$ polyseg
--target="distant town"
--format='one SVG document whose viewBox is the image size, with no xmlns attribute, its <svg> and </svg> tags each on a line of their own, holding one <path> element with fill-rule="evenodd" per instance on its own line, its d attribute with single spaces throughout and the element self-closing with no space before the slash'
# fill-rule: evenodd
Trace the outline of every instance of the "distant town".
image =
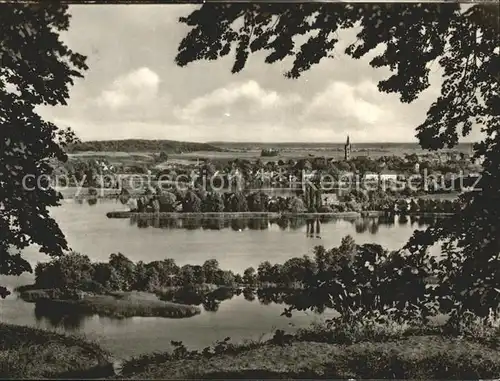
<svg viewBox="0 0 500 381">
<path fill-rule="evenodd" d="M 481 167 L 481 159 L 473 159 L 471 145 L 463 145 L 459 149 L 430 152 L 416 149 L 407 144 L 372 145 L 358 146 L 347 136 L 343 146 L 306 147 L 281 145 L 274 147 L 268 145 L 236 147 L 222 143 L 209 144 L 166 141 L 128 141 L 82 143 L 71 148 L 70 160 L 54 172 L 59 187 L 81 186 L 80 194 L 96 197 L 117 193 L 131 202 L 131 209 L 143 211 L 207 211 L 277 211 L 288 210 L 357 211 L 388 208 L 387 203 L 395 204 L 401 199 L 424 197 L 452 199 L 461 192 L 473 189 Z M 305 198 L 309 185 L 319 190 L 318 202 L 311 205 Z M 206 201 L 212 193 L 220 193 L 216 198 L 221 206 L 212 201 Z M 243 197 L 248 199 L 243 203 L 230 200 Z M 264 206 L 251 200 L 255 198 L 263 199 Z"/>
</svg>

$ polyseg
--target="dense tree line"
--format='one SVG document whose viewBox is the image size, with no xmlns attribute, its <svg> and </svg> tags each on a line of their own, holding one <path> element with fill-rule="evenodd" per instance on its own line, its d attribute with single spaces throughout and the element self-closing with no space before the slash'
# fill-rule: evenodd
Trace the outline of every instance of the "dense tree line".
<svg viewBox="0 0 500 381">
<path fill-rule="evenodd" d="M 169 287 L 183 287 L 203 284 L 207 283 L 222 286 L 231 286 L 242 281 L 240 276 L 230 271 L 221 270 L 217 261 L 212 259 L 206 261 L 201 265 L 192 265 L 178 266 L 173 259 L 167 259 L 160 261 L 153 261 L 148 263 L 141 261 L 135 263 L 120 253 L 110 255 L 108 262 L 91 262 L 88 256 L 72 252 L 67 255 L 44 263 L 38 263 L 35 269 L 35 287 L 45 289 L 74 289 L 91 292 L 100 293 L 111 291 L 129 291 L 133 290 L 154 292 Z"/>
<path fill-rule="evenodd" d="M 344 316 L 351 314 L 392 314 L 394 318 L 425 319 L 437 311 L 449 311 L 449 302 L 444 295 L 436 294 L 429 296 L 428 283 L 433 274 L 430 265 L 402 252 L 390 252 L 375 244 L 357 245 L 350 236 L 345 236 L 339 246 L 328 250 L 321 246 L 315 247 L 313 256 L 293 257 L 281 264 L 273 264 L 269 261 L 262 262 L 256 269 L 252 267 L 245 269 L 242 275 L 220 269 L 217 260 L 211 259 L 200 265 L 190 265 L 178 266 L 172 258 L 148 263 L 141 261 L 135 263 L 120 253 L 111 255 L 108 262 L 93 263 L 87 256 L 76 253 L 72 253 L 45 263 L 39 263 L 35 270 L 35 287 L 47 289 L 74 289 L 97 293 L 134 290 L 160 292 L 174 288 L 187 288 L 209 284 L 227 287 L 265 290 L 274 289 L 287 295 L 286 302 L 292 306 L 284 312 L 288 315 L 292 309 L 335 309 Z M 323 292 L 326 286 L 330 292 Z"/>
<path fill-rule="evenodd" d="M 300 197 L 296 196 L 280 197 L 271 197 L 264 192 L 251 192 L 247 194 L 240 192 L 208 192 L 201 188 L 196 188 L 184 191 L 176 189 L 169 191 L 161 189 L 151 190 L 147 190 L 145 195 L 138 198 L 136 210 L 140 212 L 172 212 L 176 210 L 189 213 L 212 212 L 300 212 L 306 211 L 304 200 Z"/>
<path fill-rule="evenodd" d="M 361 206 L 362 210 L 389 211 L 400 214 L 415 213 L 454 213 L 460 208 L 460 202 L 458 199 L 454 200 L 426 198 L 413 198 L 409 199 L 392 196 L 394 197 L 377 198 L 373 197 L 364 200 Z M 353 202 L 345 204 L 348 205 L 353 205 Z"/>
<path fill-rule="evenodd" d="M 220 286 L 229 286 L 264 287 L 268 285 L 292 288 L 304 286 L 311 280 L 311 276 L 324 266 L 327 261 L 330 265 L 335 260 L 334 256 L 328 257 L 319 253 L 324 253 L 324 248 L 318 246 L 315 250 L 315 259 L 307 256 L 292 258 L 281 264 L 272 264 L 268 261 L 261 263 L 256 269 L 252 267 L 245 269 L 242 275 L 236 274 L 231 271 L 220 269 L 218 261 L 210 258 L 201 265 L 190 265 L 178 266 L 173 259 L 168 258 L 160 261 L 145 262 L 141 261 L 135 263 L 121 253 L 111 254 L 107 262 L 92 262 L 88 256 L 73 252 L 47 262 L 38 263 L 35 269 L 35 284 L 38 288 L 49 289 L 77 289 L 92 292 L 117 291 L 155 291 L 171 287 L 184 287 L 207 284 L 212 284 Z M 348 250 L 354 250 L 355 244 L 349 236 L 342 241 L 339 253 Z"/>
<path fill-rule="evenodd" d="M 386 211 L 401 213 L 451 213 L 457 210 L 459 204 L 458 200 L 437 199 L 416 197 L 405 197 L 401 192 L 391 191 L 351 189 L 340 194 L 336 203 L 326 203 L 320 199 L 324 196 L 319 192 L 312 193 L 308 192 L 295 196 L 271 196 L 261 191 L 247 193 L 241 192 L 207 192 L 200 188 L 192 189 L 185 191 L 177 190 L 167 191 L 160 189 L 146 190 L 145 195 L 138 198 L 136 211 L 143 212 L 171 212 L 176 211 L 192 213 L 209 212 L 288 212 L 292 213 L 307 212 L 318 212 L 322 213 L 339 212 Z M 318 207 L 308 207 L 311 203 L 311 197 Z"/>
<path fill-rule="evenodd" d="M 201 265 L 190 265 L 178 266 L 173 259 L 168 258 L 164 260 L 148 262 L 140 261 L 135 263 L 121 253 L 111 254 L 107 262 L 92 262 L 88 256 L 74 252 L 47 262 L 38 263 L 35 270 L 35 285 L 40 288 L 47 289 L 78 289 L 95 292 L 110 291 L 154 291 L 172 287 L 184 287 L 207 284 L 212 284 L 220 286 L 229 286 L 264 287 L 268 285 L 292 288 L 305 287 L 319 271 L 336 266 L 336 261 L 348 254 L 353 256 L 358 250 L 372 246 L 368 245 L 357 246 L 349 235 L 342 240 L 340 247 L 327 251 L 321 246 L 314 248 L 314 259 L 307 256 L 291 258 L 281 264 L 272 264 L 268 261 L 263 262 L 256 268 L 250 267 L 244 270 L 242 275 L 236 274 L 231 271 L 220 269 L 218 261 L 210 258 Z M 383 251 L 381 247 L 376 248 Z"/>
</svg>

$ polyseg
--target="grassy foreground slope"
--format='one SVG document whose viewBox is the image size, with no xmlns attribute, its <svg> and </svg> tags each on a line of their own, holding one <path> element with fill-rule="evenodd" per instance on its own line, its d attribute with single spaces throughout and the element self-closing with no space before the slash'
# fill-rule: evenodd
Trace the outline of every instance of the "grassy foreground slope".
<svg viewBox="0 0 500 381">
<path fill-rule="evenodd" d="M 248 378 L 252 379 L 265 378 L 283 379 L 292 378 L 313 378 L 336 379 L 355 378 L 388 379 L 491 379 L 500 375 L 500 357 L 497 350 L 462 339 L 433 336 L 415 336 L 395 341 L 383 342 L 364 342 L 344 345 L 316 342 L 293 342 L 282 345 L 269 343 L 237 353 L 162 362 L 152 362 L 133 372 L 133 366 L 125 364 L 124 371 L 121 377 L 137 379 L 229 379 Z"/>
<path fill-rule="evenodd" d="M 464 332 L 460 335 L 442 332 L 439 328 L 413 330 L 402 327 L 359 327 L 347 330 L 343 327 L 323 329 L 314 328 L 301 330 L 295 335 L 289 335 L 277 330 L 273 338 L 265 342 L 252 342 L 241 344 L 232 344 L 226 339 L 202 351 L 189 351 L 180 343 L 171 342 L 175 348 L 174 352 L 149 354 L 128 360 L 122 365 L 120 374 L 115 375 L 109 354 L 95 344 L 76 337 L 20 326 L 0 324 L 0 378 L 45 378 L 174 379 L 344 379 L 498 379 L 500 375 L 500 358 L 498 348 L 498 330 Z"/>
<path fill-rule="evenodd" d="M 453 328 L 440 325 L 409 325 L 392 322 L 380 323 L 363 321 L 353 322 L 329 326 L 321 324 L 298 330 L 293 336 L 277 330 L 272 339 L 264 342 L 249 342 L 241 344 L 230 344 L 229 337 L 202 351 L 189 351 L 180 343 L 171 342 L 176 349 L 171 352 L 146 355 L 124 362 L 120 377 L 134 379 L 335 379 L 498 379 L 500 375 L 499 328 L 485 328 L 473 321 L 463 326 Z"/>
<path fill-rule="evenodd" d="M 75 336 L 62 335 L 57 333 L 28 327 L 0 323 L 0 378 L 8 378 L 12 379 L 21 378 L 51 378 L 66 374 L 70 375 L 75 373 L 86 372 L 91 369 L 110 368 L 110 355 L 96 344 Z"/>
</svg>

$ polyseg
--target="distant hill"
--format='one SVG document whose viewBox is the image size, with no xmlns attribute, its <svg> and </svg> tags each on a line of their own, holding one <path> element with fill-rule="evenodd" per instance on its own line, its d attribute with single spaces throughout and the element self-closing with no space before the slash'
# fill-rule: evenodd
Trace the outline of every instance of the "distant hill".
<svg viewBox="0 0 500 381">
<path fill-rule="evenodd" d="M 228 150 L 211 144 L 203 143 L 188 142 L 169 140 L 158 140 L 128 139 L 126 140 L 111 140 L 87 141 L 76 144 L 69 147 L 69 152 L 72 153 L 86 151 L 103 152 L 101 151 L 120 152 L 165 152 L 169 154 L 177 153 L 201 151 L 210 151 L 223 152 Z"/>
</svg>

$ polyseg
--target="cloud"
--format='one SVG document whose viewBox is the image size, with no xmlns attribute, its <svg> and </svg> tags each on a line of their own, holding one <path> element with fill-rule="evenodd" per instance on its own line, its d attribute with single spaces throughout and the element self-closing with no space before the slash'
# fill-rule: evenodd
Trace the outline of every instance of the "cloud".
<svg viewBox="0 0 500 381">
<path fill-rule="evenodd" d="M 350 129 L 361 129 L 369 125 L 373 125 L 381 122 L 390 117 L 390 110 L 368 100 L 362 96 L 371 91 L 371 84 L 364 82 L 355 84 L 351 84 L 339 81 L 333 81 L 322 91 L 316 94 L 306 108 L 302 118 L 321 125 L 335 123 L 346 123 Z"/>
<path fill-rule="evenodd" d="M 348 132 L 354 141 L 414 141 L 415 129 L 425 118 L 427 109 L 438 94 L 442 75 L 437 64 L 431 71 L 431 88 L 412 104 L 402 104 L 396 94 L 379 93 L 376 84 L 391 75 L 388 69 L 370 67 L 369 62 L 376 52 L 355 61 L 343 54 L 345 47 L 356 40 L 357 29 L 338 32 L 339 44 L 335 49 L 335 58 L 322 60 L 297 80 L 289 80 L 282 74 L 293 66 L 293 56 L 270 65 L 265 63 L 266 51 L 252 54 L 245 69 L 236 75 L 231 73 L 234 57 L 234 53 L 215 61 L 201 60 L 180 68 L 175 62 L 178 46 L 190 28 L 178 22 L 179 17 L 197 9 L 200 5 L 174 5 L 170 6 L 132 5 L 120 6 L 70 5 L 72 17 L 69 30 L 62 35 L 63 40 L 74 50 L 88 56 L 89 69 L 84 78 L 76 80 L 67 106 L 40 108 L 44 118 L 54 121 L 61 126 L 72 126 L 82 139 L 150 138 L 205 141 L 215 140 L 244 141 L 306 141 L 343 142 Z M 110 32 L 109 24 L 117 25 Z"/>
<path fill-rule="evenodd" d="M 133 105 L 135 106 L 148 103 L 155 100 L 158 94 L 160 79 L 156 73 L 147 67 L 142 67 L 127 74 L 119 77 L 113 82 L 109 89 L 103 91 L 97 99 L 98 106 L 109 108 L 113 110 L 125 108 Z"/>
<path fill-rule="evenodd" d="M 197 135 L 197 131 L 192 131 L 191 129 L 187 129 L 185 125 L 171 124 L 163 122 L 125 120 L 127 119 L 115 120 L 103 119 L 99 120 L 95 120 L 90 123 L 88 121 L 79 119 L 62 119 L 56 118 L 52 121 L 61 127 L 70 126 L 77 132 L 80 139 L 85 140 L 103 140 L 126 139 L 164 139 L 204 141 L 204 139 Z M 199 134 L 204 134 L 206 131 L 201 130 Z M 194 139 L 189 139 L 192 134 Z"/>
<path fill-rule="evenodd" d="M 347 132 L 359 141 L 375 140 L 384 141 L 408 141 L 408 131 L 416 126 L 411 113 L 408 121 L 404 119 L 405 113 L 399 111 L 406 107 L 397 100 L 396 94 L 379 94 L 376 82 L 370 79 L 359 79 L 350 83 L 333 79 L 315 91 L 310 98 L 304 97 L 295 92 L 282 92 L 263 87 L 255 80 L 232 83 L 224 87 L 218 88 L 177 107 L 174 113 L 178 119 L 178 123 L 186 125 L 190 130 L 203 131 L 208 140 L 284 141 L 343 141 Z"/>
<path fill-rule="evenodd" d="M 252 123 L 258 121 L 275 122 L 279 120 L 290 106 L 301 102 L 300 96 L 293 94 L 282 94 L 276 91 L 263 88 L 256 80 L 249 80 L 244 82 L 231 83 L 224 87 L 218 88 L 204 95 L 197 97 L 176 109 L 175 114 L 179 120 L 185 123 L 196 123 L 200 122 L 207 123 L 211 122 L 226 123 L 234 123 L 235 119 L 240 123 Z"/>
</svg>

